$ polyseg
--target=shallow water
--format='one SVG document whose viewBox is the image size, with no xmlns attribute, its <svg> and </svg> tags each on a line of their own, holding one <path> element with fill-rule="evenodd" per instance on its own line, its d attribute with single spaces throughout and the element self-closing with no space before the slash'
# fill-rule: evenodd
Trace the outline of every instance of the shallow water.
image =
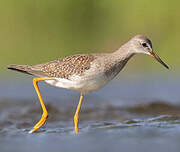
<svg viewBox="0 0 180 152">
<path fill-rule="evenodd" d="M 180 96 L 179 92 L 180 88 L 180 83 L 177 78 L 167 79 L 166 77 L 157 79 L 152 78 L 132 80 L 116 80 L 104 88 L 96 92 L 86 95 L 80 114 L 80 132 L 77 136 L 73 131 L 73 116 L 78 100 L 78 93 L 52 87 L 45 84 L 41 84 L 41 89 L 49 114 L 48 120 L 45 126 L 36 133 L 32 134 L 28 134 L 28 131 L 32 129 L 33 125 L 41 118 L 41 109 L 30 79 L 24 82 L 15 82 L 10 80 L 1 82 L 0 91 L 0 152 L 9 151 L 17 152 L 22 151 L 36 151 L 40 152 L 57 151 L 90 151 L 100 152 L 113 151 L 141 151 L 145 152 L 156 151 L 162 152 L 171 151 L 180 151 Z"/>
</svg>

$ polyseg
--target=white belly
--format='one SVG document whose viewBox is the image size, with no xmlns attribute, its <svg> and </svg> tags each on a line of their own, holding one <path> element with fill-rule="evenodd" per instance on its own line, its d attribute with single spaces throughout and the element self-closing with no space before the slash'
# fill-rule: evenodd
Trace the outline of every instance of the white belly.
<svg viewBox="0 0 180 152">
<path fill-rule="evenodd" d="M 55 80 L 47 80 L 45 81 L 49 84 L 57 87 L 64 88 L 72 90 L 80 91 L 80 92 L 85 94 L 86 93 L 102 88 L 109 80 L 108 79 L 103 76 L 105 75 L 97 75 L 94 77 L 86 77 L 80 76 L 82 77 L 75 75 L 77 76 L 71 76 L 71 78 L 69 79 L 59 78 L 55 78 Z"/>
</svg>

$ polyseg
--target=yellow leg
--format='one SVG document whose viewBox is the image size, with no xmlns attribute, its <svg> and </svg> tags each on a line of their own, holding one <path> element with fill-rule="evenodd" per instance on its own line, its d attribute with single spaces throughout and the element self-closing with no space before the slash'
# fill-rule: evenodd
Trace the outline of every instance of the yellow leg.
<svg viewBox="0 0 180 152">
<path fill-rule="evenodd" d="M 78 133 L 79 132 L 78 125 L 78 121 L 79 113 L 81 106 L 84 96 L 81 94 L 78 106 L 76 110 L 76 112 L 74 116 L 74 121 L 75 133 Z"/>
<path fill-rule="evenodd" d="M 41 127 L 42 127 L 42 126 L 46 121 L 48 116 L 48 112 L 47 111 L 43 100 L 38 86 L 38 82 L 40 81 L 49 80 L 53 80 L 53 78 L 34 78 L 33 80 L 33 84 L 39 98 L 40 102 L 43 112 L 42 116 L 40 120 L 33 128 L 29 133 L 32 133 L 36 131 Z"/>
</svg>

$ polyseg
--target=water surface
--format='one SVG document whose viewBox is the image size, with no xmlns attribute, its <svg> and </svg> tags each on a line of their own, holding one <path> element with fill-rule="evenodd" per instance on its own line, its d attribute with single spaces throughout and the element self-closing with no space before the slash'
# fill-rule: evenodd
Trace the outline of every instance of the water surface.
<svg viewBox="0 0 180 152">
<path fill-rule="evenodd" d="M 27 81 L 14 81 L 10 80 L 1 82 L 0 91 L 0 147 L 1 151 L 11 151 L 15 152 L 24 151 L 37 151 L 41 152 L 56 151 L 90 151 L 104 152 L 107 151 L 157 151 L 161 152 L 176 151 L 180 151 L 180 147 L 179 143 L 180 139 L 180 96 L 179 92 L 180 88 L 180 83 L 177 78 L 167 79 L 167 77 L 161 78 L 156 78 L 152 77 L 150 78 L 136 79 L 136 81 L 130 80 L 116 80 L 114 81 L 104 88 L 96 92 L 93 92 L 85 97 L 80 114 L 80 132 L 78 135 L 74 134 L 73 127 L 73 115 L 78 102 L 79 94 L 76 92 L 66 90 L 52 87 L 42 83 L 40 87 L 49 113 L 49 117 L 45 126 L 36 133 L 32 134 L 28 134 L 28 131 L 32 129 L 33 125 L 41 118 L 41 109 L 35 92 L 31 83 L 30 77 Z"/>
</svg>

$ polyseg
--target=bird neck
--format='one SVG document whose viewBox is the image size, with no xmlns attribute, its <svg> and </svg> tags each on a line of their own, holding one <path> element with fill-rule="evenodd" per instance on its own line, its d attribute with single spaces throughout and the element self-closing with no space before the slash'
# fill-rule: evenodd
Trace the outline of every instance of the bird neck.
<svg viewBox="0 0 180 152">
<path fill-rule="evenodd" d="M 126 45 L 126 44 L 122 46 L 117 50 L 109 55 L 108 58 L 106 56 L 107 61 L 108 59 L 108 64 L 110 65 L 106 66 L 110 68 L 107 68 L 105 73 L 106 75 L 110 80 L 116 76 L 124 67 L 128 61 L 135 53 L 132 53 L 132 49 L 131 51 L 129 45 Z"/>
<path fill-rule="evenodd" d="M 112 55 L 115 61 L 116 59 L 117 63 L 119 60 L 119 62 L 123 61 L 127 62 L 134 54 L 135 56 L 135 53 L 132 48 L 130 43 L 125 43 L 127 44 L 122 45 L 119 49 L 112 53 Z"/>
</svg>

